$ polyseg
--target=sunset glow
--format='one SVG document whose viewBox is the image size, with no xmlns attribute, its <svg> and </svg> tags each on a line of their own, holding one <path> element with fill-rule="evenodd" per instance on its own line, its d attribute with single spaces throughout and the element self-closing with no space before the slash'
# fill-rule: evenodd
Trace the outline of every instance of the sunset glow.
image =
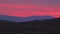
<svg viewBox="0 0 60 34">
<path fill-rule="evenodd" d="M 6 0 L 6 1 L 2 1 L 0 2 L 0 16 L 2 13 L 3 15 L 9 15 L 9 16 L 17 16 L 17 17 L 29 17 L 29 16 L 45 16 L 45 15 L 53 16 L 53 17 L 60 17 L 60 5 L 57 3 L 56 2 L 59 2 L 60 3 L 58 0 L 55 1 L 55 4 L 54 1 L 51 0 L 53 3 L 50 4 L 50 3 L 47 4 L 45 1 L 40 0 L 41 3 L 38 3 L 39 2 L 39 0 L 35 0 L 35 1 L 28 1 L 26 0 L 26 1 L 23 0 L 23 1 L 21 0 L 22 2 L 21 3 L 18 3 L 19 0 L 15 0 L 16 2 L 13 2 L 13 0 L 8 1 Z M 14 3 L 11 3 L 11 1 Z M 37 4 L 35 2 L 37 2 Z M 46 1 L 48 1 L 46 0 Z M 7 2 L 7 3 L 6 2 Z M 27 2 L 27 3 L 26 3 Z M 35 3 L 35 4 L 34 4 Z"/>
</svg>

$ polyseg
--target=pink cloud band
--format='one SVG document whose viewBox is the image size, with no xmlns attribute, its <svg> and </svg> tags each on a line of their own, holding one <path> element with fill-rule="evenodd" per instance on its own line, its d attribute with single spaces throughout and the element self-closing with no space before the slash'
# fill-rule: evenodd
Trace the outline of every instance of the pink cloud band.
<svg viewBox="0 0 60 34">
<path fill-rule="evenodd" d="M 6 9 L 8 10 L 0 10 L 0 14 L 8 15 L 12 16 L 25 17 L 34 15 L 39 16 L 49 15 L 55 17 L 60 17 L 60 8 L 56 7 L 58 8 L 52 7 L 47 7 L 39 6 L 41 7 L 36 6 L 38 7 L 34 6 L 28 6 L 20 5 L 16 5 L 4 4 L 0 4 L 0 7 L 11 8 L 14 8 L 15 10 L 11 9 L 12 10 L 8 9 L 10 10 Z M 22 11 L 24 10 L 20 11 L 22 10 L 16 10 L 18 9 L 20 8 L 24 8 L 24 9 L 28 8 L 29 9 Z M 31 11 L 28 11 L 26 10 L 31 9 Z M 37 10 L 38 8 L 39 10 Z M 0 9 L 1 9 L 2 8 L 0 8 Z M 15 9 L 15 8 L 16 8 L 17 9 Z M 33 10 L 34 9 L 36 10 Z M 41 9 L 42 10 L 40 10 L 40 9 Z"/>
</svg>

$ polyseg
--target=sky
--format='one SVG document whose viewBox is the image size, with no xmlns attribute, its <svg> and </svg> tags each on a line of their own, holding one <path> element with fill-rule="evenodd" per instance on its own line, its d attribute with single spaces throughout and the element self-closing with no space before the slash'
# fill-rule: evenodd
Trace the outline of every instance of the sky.
<svg viewBox="0 0 60 34">
<path fill-rule="evenodd" d="M 0 0 L 0 15 L 6 15 L 13 16 L 22 17 L 35 16 L 43 16 L 47 15 L 55 17 L 60 17 L 60 0 Z"/>
</svg>

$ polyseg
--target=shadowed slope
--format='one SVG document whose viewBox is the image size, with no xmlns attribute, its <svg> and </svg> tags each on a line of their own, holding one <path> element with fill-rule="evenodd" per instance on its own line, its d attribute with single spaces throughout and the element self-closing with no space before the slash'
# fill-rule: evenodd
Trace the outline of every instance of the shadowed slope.
<svg viewBox="0 0 60 34">
<path fill-rule="evenodd" d="M 17 23 L 18 22 L 14 22 L 16 23 L 9 21 L 0 20 L 0 31 L 1 33 L 0 34 L 8 34 L 6 33 L 11 34 L 54 34 L 52 33 L 59 34 L 60 32 L 60 18 L 55 18 L 57 19 L 51 19 L 41 20 L 37 20 L 25 22 Z"/>
</svg>

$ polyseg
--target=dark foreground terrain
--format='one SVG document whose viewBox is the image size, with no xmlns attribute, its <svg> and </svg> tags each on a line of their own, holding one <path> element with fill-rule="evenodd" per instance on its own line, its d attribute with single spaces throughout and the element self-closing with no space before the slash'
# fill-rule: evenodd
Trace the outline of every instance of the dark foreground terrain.
<svg viewBox="0 0 60 34">
<path fill-rule="evenodd" d="M 60 18 L 55 18 L 57 19 L 53 19 L 47 20 L 49 19 L 43 20 L 37 20 L 25 22 L 19 22 L 21 23 L 17 22 L 13 22 L 4 20 L 0 20 L 0 34 L 60 34 Z"/>
</svg>

